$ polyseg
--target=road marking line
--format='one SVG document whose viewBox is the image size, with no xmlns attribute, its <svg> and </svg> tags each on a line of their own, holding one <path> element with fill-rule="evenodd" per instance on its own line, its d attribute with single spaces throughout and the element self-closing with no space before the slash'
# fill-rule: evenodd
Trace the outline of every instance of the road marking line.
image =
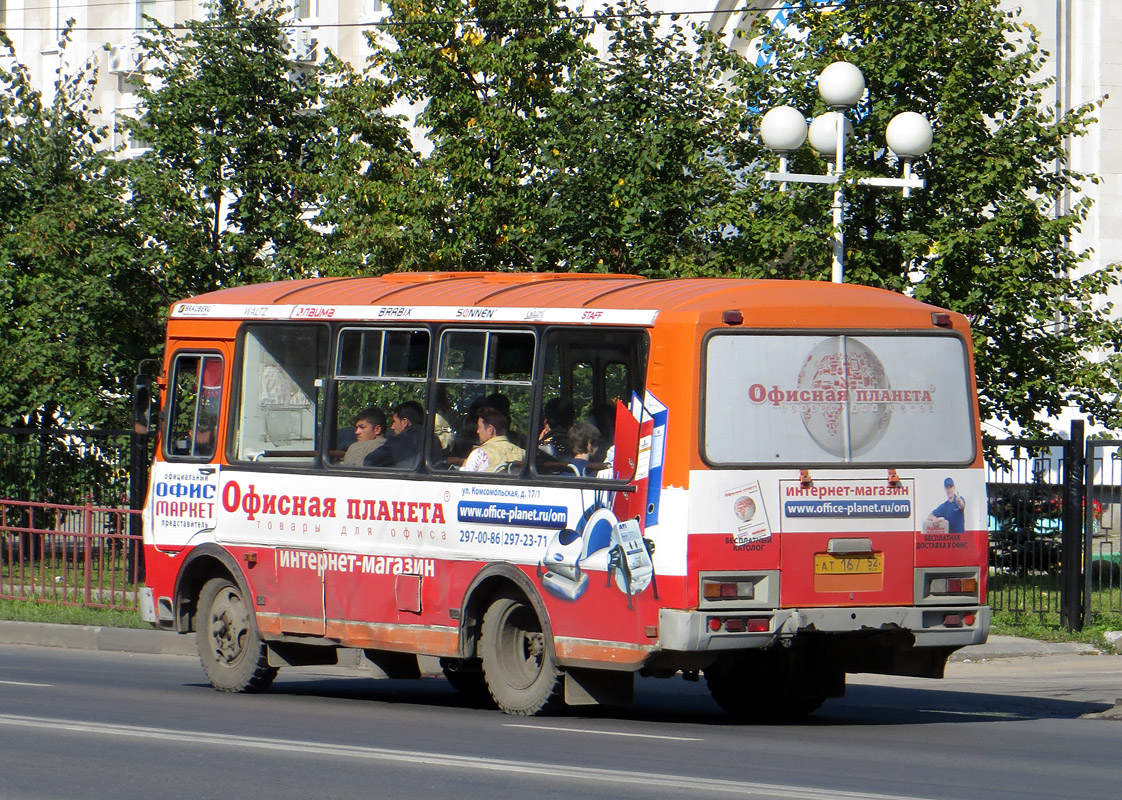
<svg viewBox="0 0 1122 800">
<path fill-rule="evenodd" d="M 0 684 L 7 685 L 21 686 L 38 687 L 51 687 L 52 684 L 16 681 L 0 680 Z"/>
<path fill-rule="evenodd" d="M 557 726 L 505 723 L 504 727 L 520 728 L 533 730 L 552 731 L 598 735 L 677 741 L 706 741 L 702 738 L 648 734 L 601 730 L 561 727 Z"/>
<path fill-rule="evenodd" d="M 912 796 L 889 795 L 670 774 L 572 766 L 435 753 L 283 739 L 263 739 L 255 737 L 160 728 L 126 726 L 108 723 L 0 714 L 0 725 L 67 731 L 91 735 L 164 740 L 180 745 L 191 743 L 299 754 L 354 758 L 444 769 L 515 774 L 535 778 L 547 777 L 605 784 L 620 784 L 644 788 L 657 786 L 662 790 L 676 789 L 694 798 L 698 792 L 753 797 L 782 798 L 786 800 L 928 800 Z"/>
<path fill-rule="evenodd" d="M 991 717 L 1007 719 L 1031 719 L 1036 718 L 1029 715 L 1018 714 L 1003 712 L 965 711 L 958 711 L 934 709 L 916 709 L 920 713 L 924 713 L 967 716 L 978 717 Z"/>
</svg>

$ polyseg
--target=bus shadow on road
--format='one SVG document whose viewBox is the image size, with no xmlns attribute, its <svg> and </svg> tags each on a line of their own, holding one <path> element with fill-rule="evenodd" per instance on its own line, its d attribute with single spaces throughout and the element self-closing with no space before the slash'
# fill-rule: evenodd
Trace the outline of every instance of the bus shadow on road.
<svg viewBox="0 0 1122 800">
<path fill-rule="evenodd" d="M 814 713 L 793 719 L 761 722 L 740 720 L 723 712 L 711 698 L 703 682 L 690 682 L 678 678 L 662 680 L 640 678 L 636 682 L 634 704 L 624 705 L 567 707 L 559 717 L 570 719 L 610 720 L 717 726 L 738 726 L 748 724 L 794 726 L 860 726 L 968 723 L 1078 718 L 1111 710 L 1112 704 L 1069 699 L 941 688 L 937 685 L 911 687 L 852 684 L 845 697 L 830 700 Z M 325 674 L 283 674 L 267 693 L 273 695 L 316 697 L 331 700 L 417 706 L 433 709 L 460 709 L 469 712 L 499 713 L 489 698 L 460 693 L 442 678 L 430 676 L 415 680 L 397 680 L 354 675 L 347 677 Z"/>
</svg>

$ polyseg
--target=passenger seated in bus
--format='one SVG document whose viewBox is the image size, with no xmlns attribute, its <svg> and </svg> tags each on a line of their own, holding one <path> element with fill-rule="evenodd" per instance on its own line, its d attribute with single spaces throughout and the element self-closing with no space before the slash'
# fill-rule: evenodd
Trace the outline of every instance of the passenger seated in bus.
<svg viewBox="0 0 1122 800">
<path fill-rule="evenodd" d="M 392 411 L 392 421 L 390 427 L 392 434 L 382 446 L 369 453 L 362 462 L 366 466 L 389 466 L 414 470 L 419 464 L 423 446 L 424 436 L 423 432 L 424 410 L 420 403 L 411 400 L 397 405 Z"/>
<path fill-rule="evenodd" d="M 602 469 L 604 465 L 591 463 L 593 455 L 600 446 L 600 432 L 592 425 L 583 421 L 578 421 L 571 426 L 568 432 L 568 440 L 571 447 L 572 453 L 569 463 L 576 473 L 581 476 L 594 475 Z"/>
<path fill-rule="evenodd" d="M 542 427 L 538 441 L 538 449 L 543 458 L 550 461 L 565 462 L 572 454 L 569 437 L 569 429 L 573 424 L 575 412 L 572 402 L 563 398 L 558 397 L 550 400 L 544 405 Z"/>
<path fill-rule="evenodd" d="M 616 400 L 610 403 L 596 404 L 586 416 L 584 420 L 595 427 L 601 434 L 597 451 L 594 451 L 592 460 L 598 462 L 608 461 L 607 448 L 614 438 L 616 411 L 616 404 L 621 401 Z"/>
<path fill-rule="evenodd" d="M 506 396 L 499 393 L 493 393 L 487 396 L 479 396 L 472 400 L 467 412 L 463 418 L 461 430 L 456 433 L 454 442 L 448 455 L 447 464 L 458 467 L 462 465 L 467 456 L 479 446 L 480 442 L 478 438 L 478 415 L 481 408 L 490 407 L 507 414 L 509 420 L 510 410 L 510 401 Z M 507 431 L 508 440 L 511 432 Z"/>
<path fill-rule="evenodd" d="M 384 444 L 387 440 L 385 435 L 387 430 L 385 414 L 373 406 L 362 411 L 356 416 L 354 424 L 355 442 L 348 447 L 343 455 L 342 464 L 346 466 L 362 466 L 367 455 Z"/>
<path fill-rule="evenodd" d="M 461 470 L 479 472 L 496 472 L 516 462 L 524 461 L 526 454 L 525 450 L 509 441 L 507 434 L 511 422 L 508 413 L 484 405 L 478 412 L 477 432 L 480 445 L 471 452 L 465 460 Z"/>
</svg>

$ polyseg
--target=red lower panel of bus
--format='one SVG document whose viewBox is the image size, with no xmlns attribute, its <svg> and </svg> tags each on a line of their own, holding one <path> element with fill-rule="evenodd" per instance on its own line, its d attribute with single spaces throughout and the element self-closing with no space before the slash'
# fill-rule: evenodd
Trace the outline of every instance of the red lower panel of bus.
<svg viewBox="0 0 1122 800">
<path fill-rule="evenodd" d="M 436 655 L 454 655 L 463 596 L 487 563 L 390 556 L 367 556 L 257 547 L 229 547 L 229 552 L 240 566 L 262 629 L 267 635 L 288 633 L 326 636 L 351 646 L 403 649 Z M 578 576 L 564 593 L 552 588 L 536 566 L 518 565 L 545 606 L 553 636 L 584 640 L 570 645 L 574 658 L 602 657 L 585 651 L 588 642 L 618 642 L 643 647 L 657 643 L 658 608 L 665 605 L 681 607 L 685 592 L 684 576 L 657 576 L 648 584 L 631 592 L 617 573 L 589 570 Z M 149 583 L 157 597 L 170 597 L 186 551 L 172 556 L 149 548 L 146 553 Z"/>
</svg>

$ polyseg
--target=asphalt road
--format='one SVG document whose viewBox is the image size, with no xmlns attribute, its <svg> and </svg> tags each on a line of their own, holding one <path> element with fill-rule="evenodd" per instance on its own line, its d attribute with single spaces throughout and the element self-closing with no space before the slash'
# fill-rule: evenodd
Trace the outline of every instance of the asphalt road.
<svg viewBox="0 0 1122 800">
<path fill-rule="evenodd" d="M 713 704 L 701 683 L 641 680 L 633 707 L 577 709 L 555 718 L 512 718 L 466 701 L 439 678 L 405 681 L 377 680 L 322 668 L 283 671 L 273 689 L 259 696 L 226 695 L 209 688 L 195 657 L 0 644 L 0 799 L 157 797 L 161 798 L 458 797 L 610 798 L 755 797 L 878 800 L 885 798 L 960 798 L 1117 797 L 1122 769 L 1122 724 L 1085 715 L 1109 711 L 1122 693 L 1122 658 L 1057 652 L 1034 656 L 976 658 L 951 664 L 943 681 L 855 675 L 847 698 L 834 700 L 800 724 L 757 726 L 735 724 Z"/>
</svg>

